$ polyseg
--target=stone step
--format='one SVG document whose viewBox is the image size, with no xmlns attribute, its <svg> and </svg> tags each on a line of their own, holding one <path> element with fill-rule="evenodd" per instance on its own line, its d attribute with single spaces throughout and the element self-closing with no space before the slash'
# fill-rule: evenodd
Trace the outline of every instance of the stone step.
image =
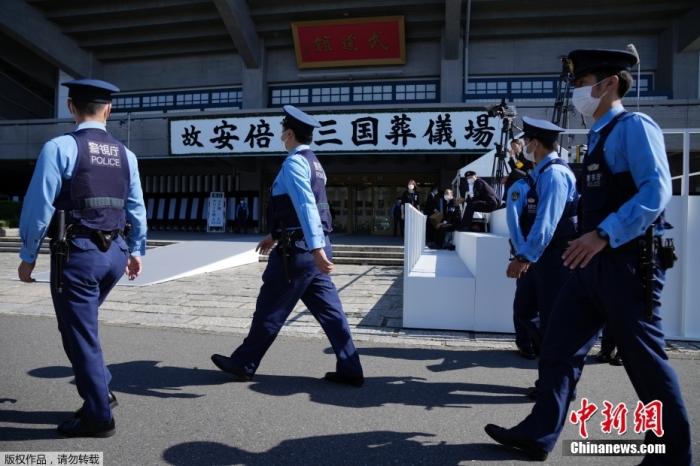
<svg viewBox="0 0 700 466">
<path fill-rule="evenodd" d="M 334 248 L 333 253 L 334 257 L 353 258 L 357 257 L 376 258 L 398 259 L 403 260 L 404 256 L 403 252 L 396 252 L 374 251 L 339 251 Z"/>
<path fill-rule="evenodd" d="M 333 244 L 333 252 L 378 252 L 399 253 L 403 253 L 404 249 L 403 246 L 384 246 L 362 245 L 351 245 Z"/>
<path fill-rule="evenodd" d="M 4 240 L 0 237 L 0 253 L 19 253 L 21 248 L 21 241 L 18 239 L 14 239 L 8 242 L 6 237 Z M 147 241 L 147 250 L 153 249 L 159 247 L 176 243 L 172 241 Z M 47 254 L 50 252 L 49 247 L 49 243 L 46 239 L 39 250 L 39 254 Z"/>
<path fill-rule="evenodd" d="M 333 264 L 354 265 L 369 265 L 384 266 L 403 267 L 404 263 L 403 259 L 370 257 L 333 257 Z M 268 262 L 268 256 L 260 256 L 259 262 Z"/>
</svg>

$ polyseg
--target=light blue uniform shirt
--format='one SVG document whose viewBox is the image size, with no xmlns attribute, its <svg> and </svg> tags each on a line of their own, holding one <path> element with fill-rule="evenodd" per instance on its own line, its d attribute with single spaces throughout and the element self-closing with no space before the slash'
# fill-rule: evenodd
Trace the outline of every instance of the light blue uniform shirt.
<svg viewBox="0 0 700 466">
<path fill-rule="evenodd" d="M 672 193 L 671 179 L 662 131 L 650 117 L 641 113 L 634 113 L 619 121 L 606 140 L 604 148 L 604 157 L 612 173 L 629 171 L 639 192 L 621 206 L 618 211 L 611 214 L 598 226 L 607 233 L 611 247 L 615 248 L 643 234 L 648 226 L 660 215 L 670 200 Z M 588 137 L 588 153 L 592 151 L 600 137 L 599 133 L 613 118 L 624 110 L 621 104 L 612 108 L 593 124 Z"/>
<path fill-rule="evenodd" d="M 575 177 L 572 171 L 566 167 L 558 164 L 552 164 L 542 173 L 542 168 L 550 162 L 558 157 L 557 152 L 552 152 L 537 164 L 530 174 L 536 185 L 538 201 L 535 221 L 526 239 L 522 233 L 519 223 L 519 215 L 526 206 L 529 185 L 525 179 L 517 181 L 508 191 L 507 220 L 511 241 L 517 255 L 525 258 L 531 262 L 535 262 L 539 259 L 550 242 L 554 234 L 566 206 L 567 202 L 573 201 L 577 198 L 576 183 Z M 518 191 L 518 200 L 513 202 L 513 194 Z"/>
<path fill-rule="evenodd" d="M 309 149 L 309 145 L 300 145 L 290 150 L 272 186 L 272 196 L 287 194 L 290 198 L 297 214 L 307 247 L 311 250 L 325 247 L 325 237 L 314 195 L 311 186 L 311 168 L 306 158 L 297 153 Z"/>
<path fill-rule="evenodd" d="M 70 135 L 62 135 L 47 142 L 43 147 L 38 157 L 35 169 L 24 200 L 20 221 L 20 234 L 22 242 L 20 257 L 24 262 L 35 263 L 38 252 L 55 210 L 53 205 L 59 194 L 64 180 L 71 179 L 77 160 L 78 148 L 74 138 Z M 144 256 L 146 251 L 146 236 L 147 232 L 146 215 L 136 156 L 132 151 L 126 149 L 130 173 L 130 181 L 126 206 L 127 221 L 132 226 L 127 242 L 131 256 Z M 76 130 L 88 128 L 100 129 L 106 131 L 105 125 L 94 121 L 86 121 L 77 126 Z"/>
<path fill-rule="evenodd" d="M 527 195 L 530 189 L 529 185 L 525 179 L 520 179 L 511 186 L 507 192 L 506 209 L 507 224 L 509 228 L 511 245 L 514 251 L 519 251 L 524 250 L 525 240 L 519 228 L 511 228 L 511 225 L 519 225 L 519 218 L 520 214 L 525 207 L 527 199 Z"/>
</svg>

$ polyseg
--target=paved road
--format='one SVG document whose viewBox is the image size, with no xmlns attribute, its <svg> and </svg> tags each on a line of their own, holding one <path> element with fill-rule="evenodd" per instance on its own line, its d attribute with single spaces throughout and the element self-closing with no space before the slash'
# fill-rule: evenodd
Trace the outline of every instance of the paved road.
<svg viewBox="0 0 700 466">
<path fill-rule="evenodd" d="M 107 465 L 188 465 L 233 464 L 257 465 L 424 464 L 449 465 L 464 464 L 521 463 L 524 459 L 492 444 L 481 429 L 489 421 L 511 426 L 528 412 L 530 405 L 522 394 L 535 376 L 534 363 L 520 359 L 510 351 L 474 348 L 458 349 L 403 346 L 364 342 L 359 345 L 368 380 L 363 389 L 330 385 L 318 379 L 332 368 L 334 361 L 324 340 L 281 336 L 270 351 L 253 383 L 233 384 L 210 364 L 209 354 L 229 351 L 242 340 L 239 334 L 202 334 L 188 330 L 156 329 L 103 325 L 102 338 L 120 405 L 115 411 L 118 433 L 110 439 L 58 439 L 53 428 L 80 404 L 52 317 L 0 316 L 0 451 L 103 451 Z M 606 365 L 592 365 L 586 368 L 578 393 L 600 404 L 604 399 L 634 403 L 636 399 L 622 369 Z M 700 360 L 696 359 L 672 359 L 682 381 L 695 435 L 694 455 L 699 458 L 698 425 L 700 418 Z M 640 458 L 562 458 L 559 444 L 548 464 L 577 465 L 636 464 Z M 576 427 L 568 424 L 562 439 L 576 439 Z M 595 421 L 589 425 L 593 438 L 605 438 Z"/>
</svg>

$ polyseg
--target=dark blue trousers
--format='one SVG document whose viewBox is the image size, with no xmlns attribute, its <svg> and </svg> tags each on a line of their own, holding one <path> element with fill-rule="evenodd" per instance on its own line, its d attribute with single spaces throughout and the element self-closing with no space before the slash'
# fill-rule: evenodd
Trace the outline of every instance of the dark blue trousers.
<svg viewBox="0 0 700 466">
<path fill-rule="evenodd" d="M 526 273 L 516 280 L 516 287 L 513 305 L 513 318 L 515 333 L 515 341 L 518 348 L 529 350 L 533 349 L 533 344 L 539 344 L 541 339 L 539 336 L 539 326 L 537 296 L 537 291 L 533 273 Z"/>
<path fill-rule="evenodd" d="M 128 256 L 128 248 L 123 239 L 120 237 L 113 241 L 109 250 L 102 253 L 89 238 L 76 238 L 71 240 L 69 258 L 63 268 L 64 286 L 63 292 L 59 293 L 52 289 L 52 298 L 64 349 L 73 369 L 78 393 L 84 401 L 82 419 L 86 422 L 100 423 L 111 420 L 112 416 L 108 401 L 108 394 L 111 375 L 105 365 L 100 343 L 98 327 L 98 308 L 124 273 Z M 51 275 L 57 273 L 52 265 Z"/>
<path fill-rule="evenodd" d="M 663 425 L 666 435 L 658 440 L 651 431 L 646 434 L 646 441 L 666 444 L 666 456 L 653 456 L 645 459 L 660 465 L 691 465 L 691 448 L 688 418 L 677 377 L 669 362 L 664 350 L 665 344 L 659 312 L 660 304 L 659 300 L 665 277 L 664 271 L 656 268 L 654 284 L 654 307 L 652 321 L 646 319 L 643 284 L 637 252 L 602 251 L 586 267 L 575 271 L 568 279 L 558 297 L 550 318 L 539 361 L 539 393 L 531 414 L 513 429 L 517 433 L 531 438 L 547 451 L 552 451 L 569 414 L 569 396 L 580 378 L 586 357 L 603 325 L 607 326 L 621 353 L 625 369 L 640 400 L 646 404 L 657 399 L 663 403 Z M 591 400 L 600 406 L 604 400 Z M 635 407 L 629 407 L 631 417 Z"/>
<path fill-rule="evenodd" d="M 268 264 L 263 275 L 263 281 L 249 333 L 242 344 L 231 355 L 232 361 L 252 376 L 257 370 L 264 355 L 275 339 L 287 318 L 300 298 L 319 323 L 326 334 L 336 355 L 336 371 L 344 375 L 353 376 L 362 376 L 362 369 L 358 353 L 353 343 L 349 327 L 336 289 L 329 276 L 320 272 L 317 268 L 310 252 L 299 249 L 290 257 L 289 272 L 293 282 L 288 283 L 285 277 L 282 259 L 275 248 L 270 255 Z M 332 249 L 327 236 L 325 251 L 328 258 L 332 258 Z"/>
<path fill-rule="evenodd" d="M 527 290 L 521 290 L 521 293 L 527 293 L 524 300 L 526 304 L 519 304 L 520 310 L 527 316 L 533 316 L 533 308 L 522 309 L 526 306 L 535 306 L 535 310 L 539 315 L 539 327 L 531 324 L 526 327 L 530 332 L 532 340 L 537 347 L 541 347 L 549 325 L 549 318 L 558 295 L 571 272 L 564 266 L 561 257 L 564 250 L 563 246 L 550 245 L 543 253 L 536 263 L 533 263 L 526 274 L 522 278 L 518 288 L 526 286 Z"/>
</svg>

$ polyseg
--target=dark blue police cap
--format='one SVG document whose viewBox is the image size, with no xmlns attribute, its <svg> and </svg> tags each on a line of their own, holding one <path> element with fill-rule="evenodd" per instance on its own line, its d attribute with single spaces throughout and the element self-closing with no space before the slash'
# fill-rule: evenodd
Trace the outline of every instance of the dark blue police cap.
<svg viewBox="0 0 700 466">
<path fill-rule="evenodd" d="M 624 70 L 630 71 L 633 66 L 637 64 L 638 60 L 637 56 L 629 51 L 623 50 L 597 49 L 580 49 L 572 51 L 568 55 L 568 59 L 570 60 L 574 79 L 578 79 L 585 75 L 599 71 L 609 71 L 615 73 Z"/>
<path fill-rule="evenodd" d="M 282 108 L 286 116 L 287 123 L 291 123 L 293 126 L 302 127 L 307 127 L 312 130 L 312 128 L 317 128 L 321 126 L 320 123 L 316 119 L 297 108 L 291 105 L 286 105 Z"/>
<path fill-rule="evenodd" d="M 78 79 L 61 84 L 69 88 L 69 97 L 74 100 L 84 102 L 107 103 L 112 102 L 112 94 L 120 91 L 118 87 L 108 82 L 96 79 Z"/>
<path fill-rule="evenodd" d="M 523 118 L 523 125 L 524 137 L 529 138 L 535 138 L 544 142 L 552 143 L 556 141 L 560 133 L 564 131 L 564 129 L 546 120 L 532 118 L 525 116 Z"/>
</svg>

